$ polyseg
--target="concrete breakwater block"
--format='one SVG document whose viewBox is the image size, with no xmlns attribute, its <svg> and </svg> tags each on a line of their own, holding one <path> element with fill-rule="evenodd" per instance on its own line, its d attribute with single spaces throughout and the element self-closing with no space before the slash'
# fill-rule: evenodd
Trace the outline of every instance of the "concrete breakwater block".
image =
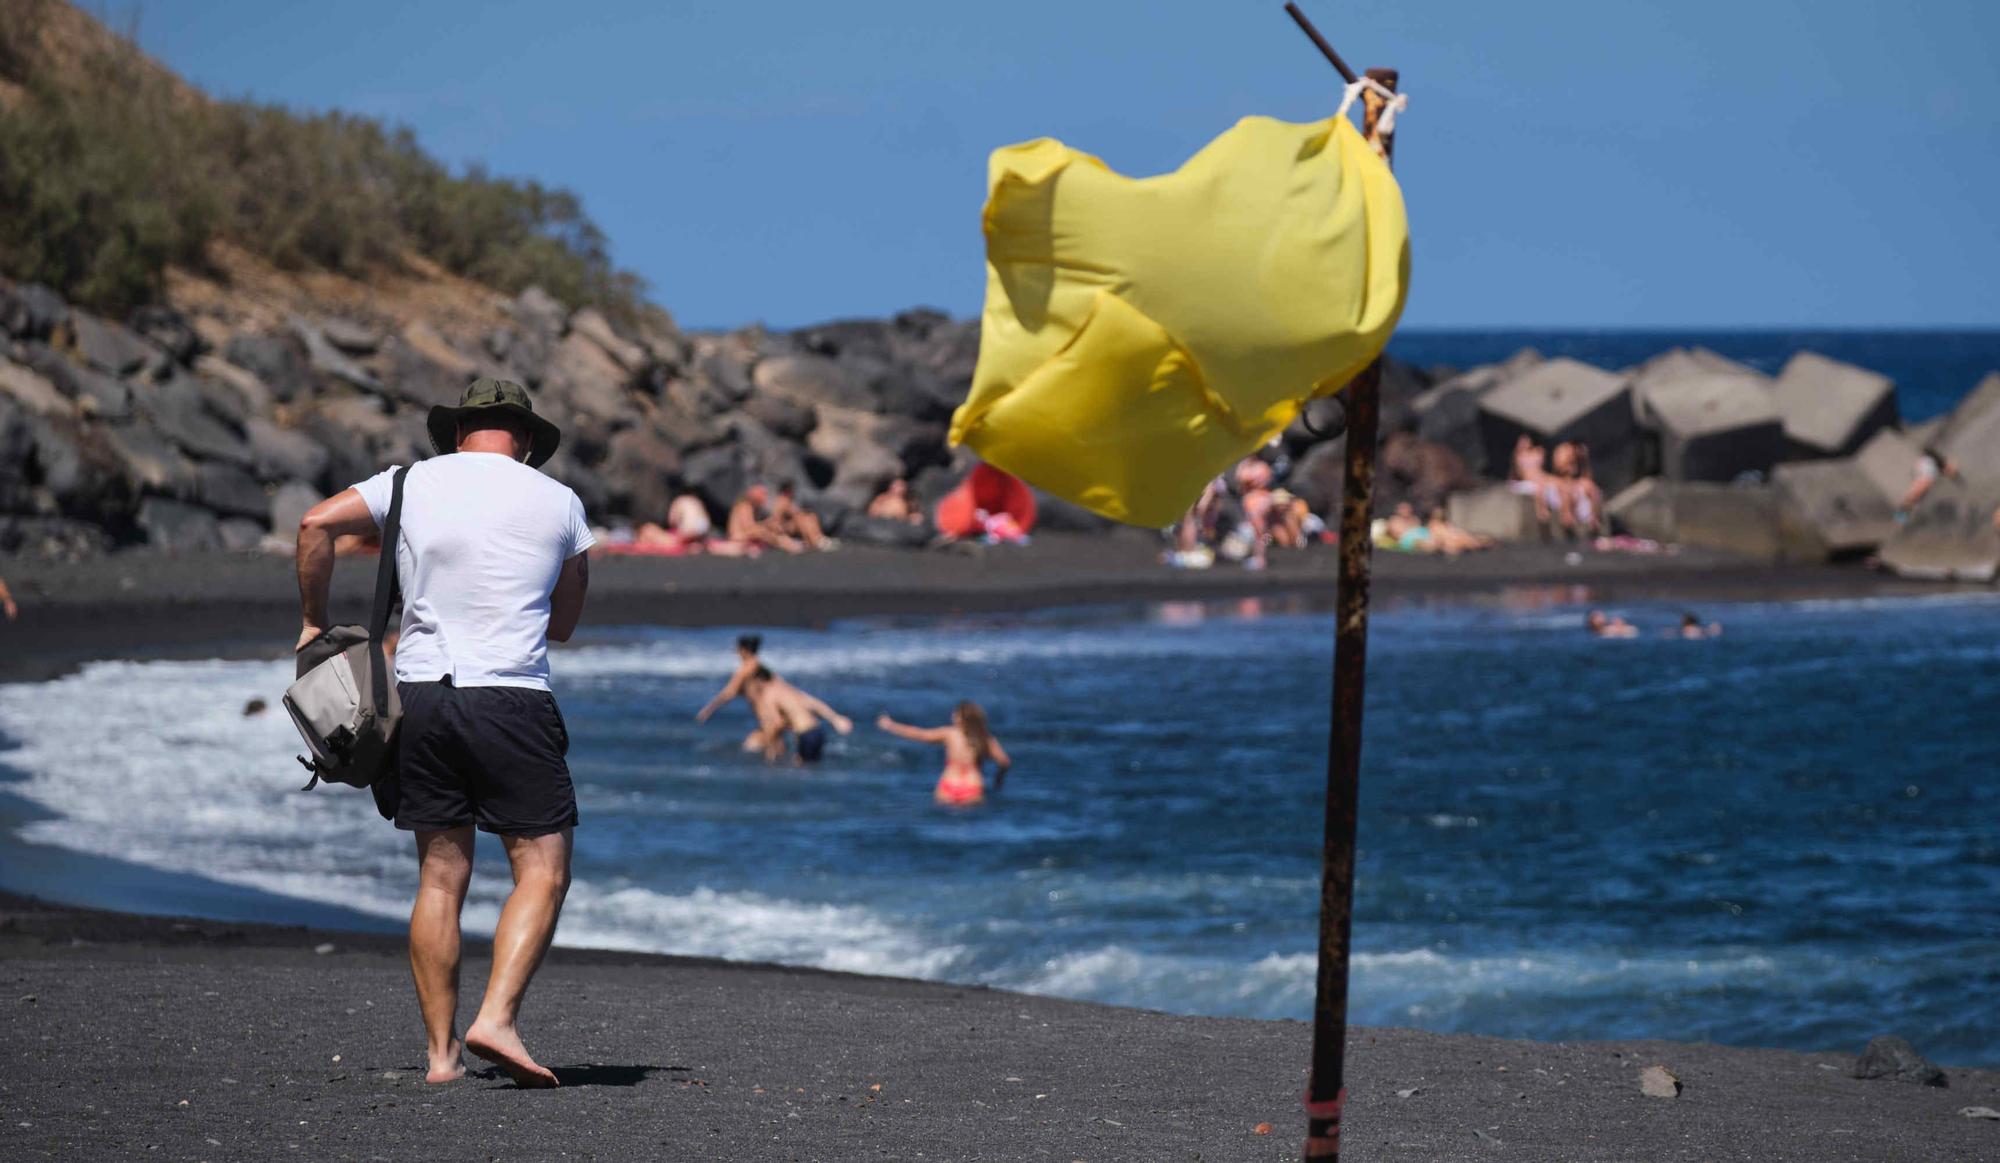
<svg viewBox="0 0 2000 1163">
<path fill-rule="evenodd" d="M 1893 429 L 1883 429 L 1868 440 L 1854 457 L 1855 463 L 1880 493 L 1893 504 L 1900 502 L 1914 479 L 1914 468 L 1922 454 L 1921 445 L 1903 432 Z"/>
<path fill-rule="evenodd" d="M 1655 388 L 1677 381 L 1706 375 L 1731 374 L 1754 378 L 1769 386 L 1769 379 L 1747 365 L 1727 358 L 1706 348 L 1697 346 L 1692 348 L 1673 348 L 1642 363 L 1631 372 L 1635 416 L 1642 425 L 1653 424 L 1651 396 Z"/>
<path fill-rule="evenodd" d="M 1793 454 L 1800 458 L 1853 455 L 1875 432 L 1898 423 L 1898 413 L 1893 381 L 1882 375 L 1808 351 L 1796 353 L 1777 377 L 1773 390 Z"/>
<path fill-rule="evenodd" d="M 1607 502 L 1606 509 L 1615 526 L 1633 535 L 1668 543 L 1705 547 L 1767 562 L 1823 560 L 1826 549 L 1790 506 L 1784 493 L 1771 484 L 1732 485 L 1647 478 L 1624 490 Z"/>
<path fill-rule="evenodd" d="M 1746 473 L 1768 474 L 1785 450 L 1784 428 L 1768 381 L 1759 375 L 1707 370 L 1649 386 L 1645 425 L 1659 437 L 1659 474 L 1671 480 L 1729 482 Z"/>
<path fill-rule="evenodd" d="M 1630 378 L 1560 357 L 1535 366 L 1487 392 L 1480 401 L 1480 429 L 1488 467 L 1509 465 L 1517 437 L 1525 432 L 1547 447 L 1563 441 L 1581 441 L 1589 450 L 1596 480 L 1607 494 L 1626 488 L 1638 475 L 1639 440 L 1631 403 Z"/>
<path fill-rule="evenodd" d="M 2000 371 L 1988 375 L 1950 414 L 1932 442 L 1969 480 L 1982 483 L 2000 483 Z"/>
<path fill-rule="evenodd" d="M 1520 542 L 1534 539 L 1538 533 L 1533 497 L 1516 492 L 1506 484 L 1493 484 L 1478 489 L 1452 494 L 1447 501 L 1448 518 L 1455 525 L 1475 535 L 1490 537 L 1503 542 Z"/>
<path fill-rule="evenodd" d="M 1974 479 L 1969 472 L 1963 479 L 1940 479 L 1881 548 L 1881 562 L 1900 576 L 1926 580 L 1993 582 L 2000 574 L 2000 532 L 1994 528 L 1994 512 L 2000 505 L 2000 481 Z"/>
<path fill-rule="evenodd" d="M 1773 484 L 1796 518 L 1823 544 L 1825 556 L 1841 556 L 1874 550 L 1897 532 L 1892 503 L 1855 458 L 1780 464 L 1773 474 Z"/>
<path fill-rule="evenodd" d="M 1490 476 L 1506 476 L 1511 466 L 1507 460 L 1489 464 L 1479 425 L 1480 402 L 1489 391 L 1542 363 L 1544 358 L 1532 348 L 1524 348 L 1501 363 L 1472 368 L 1424 390 L 1410 402 L 1420 439 L 1445 446 L 1457 453 L 1471 471 Z"/>
</svg>

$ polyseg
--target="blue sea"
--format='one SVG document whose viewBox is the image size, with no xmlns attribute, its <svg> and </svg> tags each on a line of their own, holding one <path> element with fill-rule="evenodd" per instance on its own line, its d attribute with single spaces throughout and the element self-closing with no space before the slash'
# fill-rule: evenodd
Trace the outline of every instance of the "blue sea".
<svg viewBox="0 0 2000 1163">
<path fill-rule="evenodd" d="M 1646 632 L 1638 641 L 1598 642 L 1581 632 L 1586 595 L 1566 587 L 1446 604 L 1385 604 L 1375 617 L 1360 835 L 1354 1012 L 1357 1021 L 1552 1040 L 1639 1036 L 1842 1050 L 1894 1031 L 1945 1063 L 2000 1065 L 2000 785 L 1993 758 L 2000 594 L 1710 606 L 1722 636 L 1689 642 L 1667 636 L 1678 606 L 1617 606 Z M 963 982 L 1188 1013 L 1300 1018 L 1310 1013 L 1331 633 L 1328 615 L 1303 604 L 1246 601 L 1062 610 L 1029 615 L 855 621 L 767 634 L 769 664 L 861 722 L 816 769 L 765 765 L 738 750 L 750 720 L 739 704 L 702 726 L 691 715 L 730 672 L 732 630 L 597 628 L 555 657 L 584 820 L 562 943 L 774 961 Z M 322 921 L 332 908 L 390 927 L 405 912 L 414 874 L 408 842 L 346 788 L 299 794 L 293 730 L 280 714 L 243 718 L 244 701 L 283 690 L 285 661 L 98 662 L 59 682 L 0 686 L 8 822 L 0 842 L 0 881 L 119 906 Z M 933 805 L 939 755 L 868 726 L 878 712 L 932 724 L 962 696 L 981 700 L 1018 767 L 1000 797 L 972 811 Z M 467 916 L 474 928 L 491 926 L 506 886 L 498 849 L 485 849 Z"/>
</svg>

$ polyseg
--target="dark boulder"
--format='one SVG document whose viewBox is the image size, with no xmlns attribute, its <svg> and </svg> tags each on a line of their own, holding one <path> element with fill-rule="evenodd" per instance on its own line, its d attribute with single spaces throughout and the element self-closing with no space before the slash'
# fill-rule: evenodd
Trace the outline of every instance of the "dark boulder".
<svg viewBox="0 0 2000 1163">
<path fill-rule="evenodd" d="M 134 332 L 121 325 L 81 311 L 73 311 L 70 320 L 70 329 L 75 349 L 84 362 L 114 376 L 149 378 L 167 364 L 166 354 Z"/>
<path fill-rule="evenodd" d="M 210 551 L 223 548 L 218 519 L 204 508 L 158 497 L 149 497 L 140 506 L 136 520 L 138 529 L 150 546 L 172 553 Z"/>
<path fill-rule="evenodd" d="M 870 517 L 849 513 L 832 529 L 843 542 L 897 548 L 922 548 L 936 535 L 928 526 Z"/>
<path fill-rule="evenodd" d="M 23 363 L 48 380 L 64 395 L 73 400 L 80 415 L 107 420 L 129 419 L 133 412 L 133 390 L 125 381 L 71 359 L 40 343 L 30 342 L 21 345 L 20 354 Z"/>
<path fill-rule="evenodd" d="M 379 360 L 386 392 L 398 400 L 427 410 L 432 405 L 456 403 L 466 384 L 474 377 L 463 370 L 441 365 L 402 337 L 393 336 L 382 342 Z"/>
<path fill-rule="evenodd" d="M 1886 1035 L 1873 1038 L 1858 1057 L 1852 1073 L 1854 1078 L 1866 1080 L 1885 1079 L 1919 1085 L 1944 1088 L 1950 1084 L 1944 1071 L 1921 1054 L 1906 1040 L 1898 1036 Z"/>
<path fill-rule="evenodd" d="M 636 520 L 665 521 L 682 469 L 680 452 L 656 433 L 639 426 L 622 431 L 612 437 L 605 459 L 598 467 L 607 489 L 609 512 L 624 514 Z"/>
<path fill-rule="evenodd" d="M 312 375 L 301 346 L 292 338 L 284 335 L 267 334 L 263 335 L 239 335 L 231 339 L 224 349 L 224 359 L 252 373 L 267 387 L 278 402 L 289 403 L 311 396 L 313 386 Z"/>
<path fill-rule="evenodd" d="M 1337 516 L 1343 489 L 1345 454 L 1345 437 L 1316 444 L 1295 462 L 1285 484 L 1289 490 L 1306 501 L 1311 510 L 1325 518 L 1330 525 L 1339 523 Z"/>
<path fill-rule="evenodd" d="M 40 497 L 45 498 L 54 515 L 114 524 L 129 514 L 137 491 L 120 473 L 118 460 L 99 431 L 69 418 L 41 416 L 29 418 L 34 440 L 29 466 L 29 477 Z"/>
<path fill-rule="evenodd" d="M 1378 456 L 1378 508 L 1387 509 L 1402 501 L 1409 501 L 1422 515 L 1443 504 L 1452 493 L 1476 487 L 1479 481 L 1458 455 L 1446 446 L 1427 442 L 1409 432 L 1392 432 L 1383 440 Z"/>
<path fill-rule="evenodd" d="M 593 343 L 622 368 L 628 376 L 637 376 L 649 369 L 652 361 L 645 347 L 619 335 L 602 313 L 595 308 L 588 307 L 577 310 L 569 319 L 570 332 Z"/>
<path fill-rule="evenodd" d="M 203 348 L 202 340 L 187 317 L 175 309 L 162 305 L 146 305 L 136 309 L 128 319 L 131 330 L 160 348 L 172 361 L 185 365 L 190 364 Z"/>
<path fill-rule="evenodd" d="M 904 363 L 884 368 L 873 377 L 870 384 L 879 411 L 916 420 L 940 423 L 948 421 L 963 395 L 954 395 L 937 373 Z"/>
<path fill-rule="evenodd" d="M 197 468 L 195 501 L 219 514 L 263 521 L 268 519 L 270 498 L 254 476 L 247 470 L 238 466 L 219 462 L 202 462 Z"/>
<path fill-rule="evenodd" d="M 69 309 L 57 293 L 43 284 L 30 283 L 0 288 L 0 328 L 18 339 L 47 341 L 55 331 L 69 322 Z"/>
<path fill-rule="evenodd" d="M 138 410 L 153 421 L 162 434 L 183 450 L 198 458 L 224 461 L 247 467 L 253 463 L 254 457 L 240 430 L 232 425 L 231 418 L 216 405 L 209 392 L 192 376 L 180 375 L 145 390 L 138 394 Z"/>
<path fill-rule="evenodd" d="M 338 317 L 330 317 L 318 321 L 318 329 L 325 339 L 341 352 L 353 356 L 365 356 L 375 354 L 384 340 L 381 331 L 372 325 L 351 319 Z"/>
<path fill-rule="evenodd" d="M 245 424 L 245 437 L 252 451 L 252 468 L 259 479 L 268 482 L 291 480 L 310 482 L 319 487 L 330 487 L 324 476 L 332 458 L 326 448 L 304 432 L 279 426 L 274 421 L 259 416 L 250 418 Z"/>
<path fill-rule="evenodd" d="M 519 293 L 508 308 L 511 314 L 527 328 L 554 337 L 562 335 L 569 315 L 568 309 L 539 285 L 530 285 Z"/>
<path fill-rule="evenodd" d="M 543 467 L 543 471 L 575 492 L 589 519 L 596 520 L 612 509 L 612 490 L 608 482 L 592 468 L 577 461 L 566 450 L 560 450 Z"/>
<path fill-rule="evenodd" d="M 17 516 L 0 516 L 0 555 L 63 560 L 76 560 L 104 553 L 113 547 L 113 538 L 102 526 L 85 521 L 59 517 Z"/>
<path fill-rule="evenodd" d="M 28 414 L 9 397 L 0 394 L 0 512 L 30 512 L 31 498 L 30 460 L 34 450 L 35 433 Z"/>
<path fill-rule="evenodd" d="M 295 540 L 298 527 L 306 513 L 324 499 L 324 493 L 311 485 L 296 480 L 280 485 L 271 493 L 266 522 L 273 535 L 288 540 Z"/>
<path fill-rule="evenodd" d="M 133 491 L 176 498 L 191 498 L 196 491 L 197 466 L 149 420 L 142 417 L 128 423 L 107 426 L 102 431 L 103 437 L 118 466 L 118 476 L 132 483 Z"/>
<path fill-rule="evenodd" d="M 296 317 L 291 323 L 292 332 L 304 348 L 308 367 L 324 381 L 335 381 L 372 394 L 383 394 L 386 390 L 380 381 L 330 340 L 318 324 Z"/>
<path fill-rule="evenodd" d="M 0 398 L 9 399 L 24 411 L 35 415 L 73 416 L 77 410 L 73 402 L 45 375 L 0 356 Z"/>
<path fill-rule="evenodd" d="M 817 355 L 802 354 L 780 356 L 763 360 L 755 366 L 752 381 L 757 391 L 778 396 L 808 407 L 828 406 L 861 410 L 873 410 L 877 402 L 873 392 L 848 364 Z"/>
<path fill-rule="evenodd" d="M 725 401 L 732 403 L 748 396 L 753 387 L 750 356 L 735 343 L 703 340 L 696 343 L 693 367 L 695 378 L 719 392 Z"/>
<path fill-rule="evenodd" d="M 241 553 L 255 551 L 262 545 L 266 532 L 261 522 L 242 517 L 224 517 L 219 521 L 217 530 L 221 548 L 227 551 Z"/>
<path fill-rule="evenodd" d="M 753 392 L 741 405 L 742 412 L 782 439 L 797 441 L 808 437 L 818 422 L 814 409 L 787 398 L 764 392 Z"/>
<path fill-rule="evenodd" d="M 730 445 L 704 449 L 687 456 L 682 471 L 684 484 L 702 500 L 712 512 L 726 513 L 748 486 L 752 478 L 747 452 L 736 446 Z"/>
</svg>

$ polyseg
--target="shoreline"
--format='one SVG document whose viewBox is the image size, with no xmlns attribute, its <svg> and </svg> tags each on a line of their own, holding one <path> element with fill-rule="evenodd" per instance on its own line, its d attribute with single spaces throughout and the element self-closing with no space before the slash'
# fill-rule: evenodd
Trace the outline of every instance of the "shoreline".
<svg viewBox="0 0 2000 1163">
<path fill-rule="evenodd" d="M 8 1157 L 267 1157 L 296 1148 L 325 1154 L 402 1157 L 436 1146 L 442 1117 L 460 1155 L 790 1159 L 908 1158 L 1295 1159 L 1302 1127 L 1298 1101 L 1310 1031 L 1303 1022 L 1186 1017 L 946 984 L 758 964 L 559 947 L 551 952 L 524 1019 L 531 1041 L 566 1081 L 556 1092 L 517 1092 L 483 1069 L 444 1088 L 421 1084 L 421 1043 L 398 935 L 125 915 L 0 896 L 0 959 L 14 996 L 0 1007 L 0 1041 L 10 1048 L 9 1117 L 0 1135 Z M 2000 1124 L 1959 1116 L 1965 1106 L 2000 1106 L 2000 1072 L 1951 1069 L 1949 1089 L 1850 1078 L 1852 1052 L 1801 1053 L 1655 1041 L 1547 1043 L 1369 1027 L 1350 1031 L 1347 1142 L 1354 1157 L 1382 1160 L 1537 1159 L 1926 1160 L 2000 1155 Z M 1643 1096 L 1638 1072 L 1657 1063 L 1676 1073 L 1685 1088 L 1675 1100 Z M 468 940 L 466 993 L 476 993 L 486 968 L 485 943 Z"/>
<path fill-rule="evenodd" d="M 1227 563 L 1196 573 L 1160 566 L 1156 539 L 1136 531 L 1106 535 L 1044 535 L 1026 549 L 979 547 L 927 552 L 848 547 L 827 554 L 749 559 L 601 557 L 594 559 L 584 626 L 821 626 L 843 618 L 1015 612 L 1069 606 L 1261 598 L 1330 603 L 1338 558 L 1330 549 L 1274 555 L 1270 570 L 1257 574 Z M 21 620 L 0 627 L 0 682 L 46 680 L 98 659 L 281 657 L 295 636 L 297 605 L 290 559 L 230 554 L 173 555 L 132 552 L 70 563 L 12 560 L 0 564 L 21 605 Z M 1753 601 L 1993 593 L 1993 587 L 1909 581 L 1853 565 L 1770 565 L 1703 550 L 1644 556 L 1578 550 L 1573 564 L 1568 546 L 1511 546 L 1455 559 L 1377 552 L 1372 592 L 1378 609 L 1404 602 L 1507 600 L 1543 604 Z M 338 621 L 361 621 L 373 558 L 346 561 L 336 573 L 334 614 Z"/>
</svg>

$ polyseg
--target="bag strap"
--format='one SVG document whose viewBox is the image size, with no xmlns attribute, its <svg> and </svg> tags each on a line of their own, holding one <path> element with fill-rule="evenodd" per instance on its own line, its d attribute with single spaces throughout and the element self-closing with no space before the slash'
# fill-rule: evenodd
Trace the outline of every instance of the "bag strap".
<svg viewBox="0 0 2000 1163">
<path fill-rule="evenodd" d="M 401 517 L 407 468 L 398 468 L 392 479 L 392 499 L 383 524 L 373 609 L 368 629 L 372 704 L 377 714 L 382 714 L 389 703 L 389 688 L 384 643 L 389 615 L 399 590 L 397 560 Z"/>
</svg>

